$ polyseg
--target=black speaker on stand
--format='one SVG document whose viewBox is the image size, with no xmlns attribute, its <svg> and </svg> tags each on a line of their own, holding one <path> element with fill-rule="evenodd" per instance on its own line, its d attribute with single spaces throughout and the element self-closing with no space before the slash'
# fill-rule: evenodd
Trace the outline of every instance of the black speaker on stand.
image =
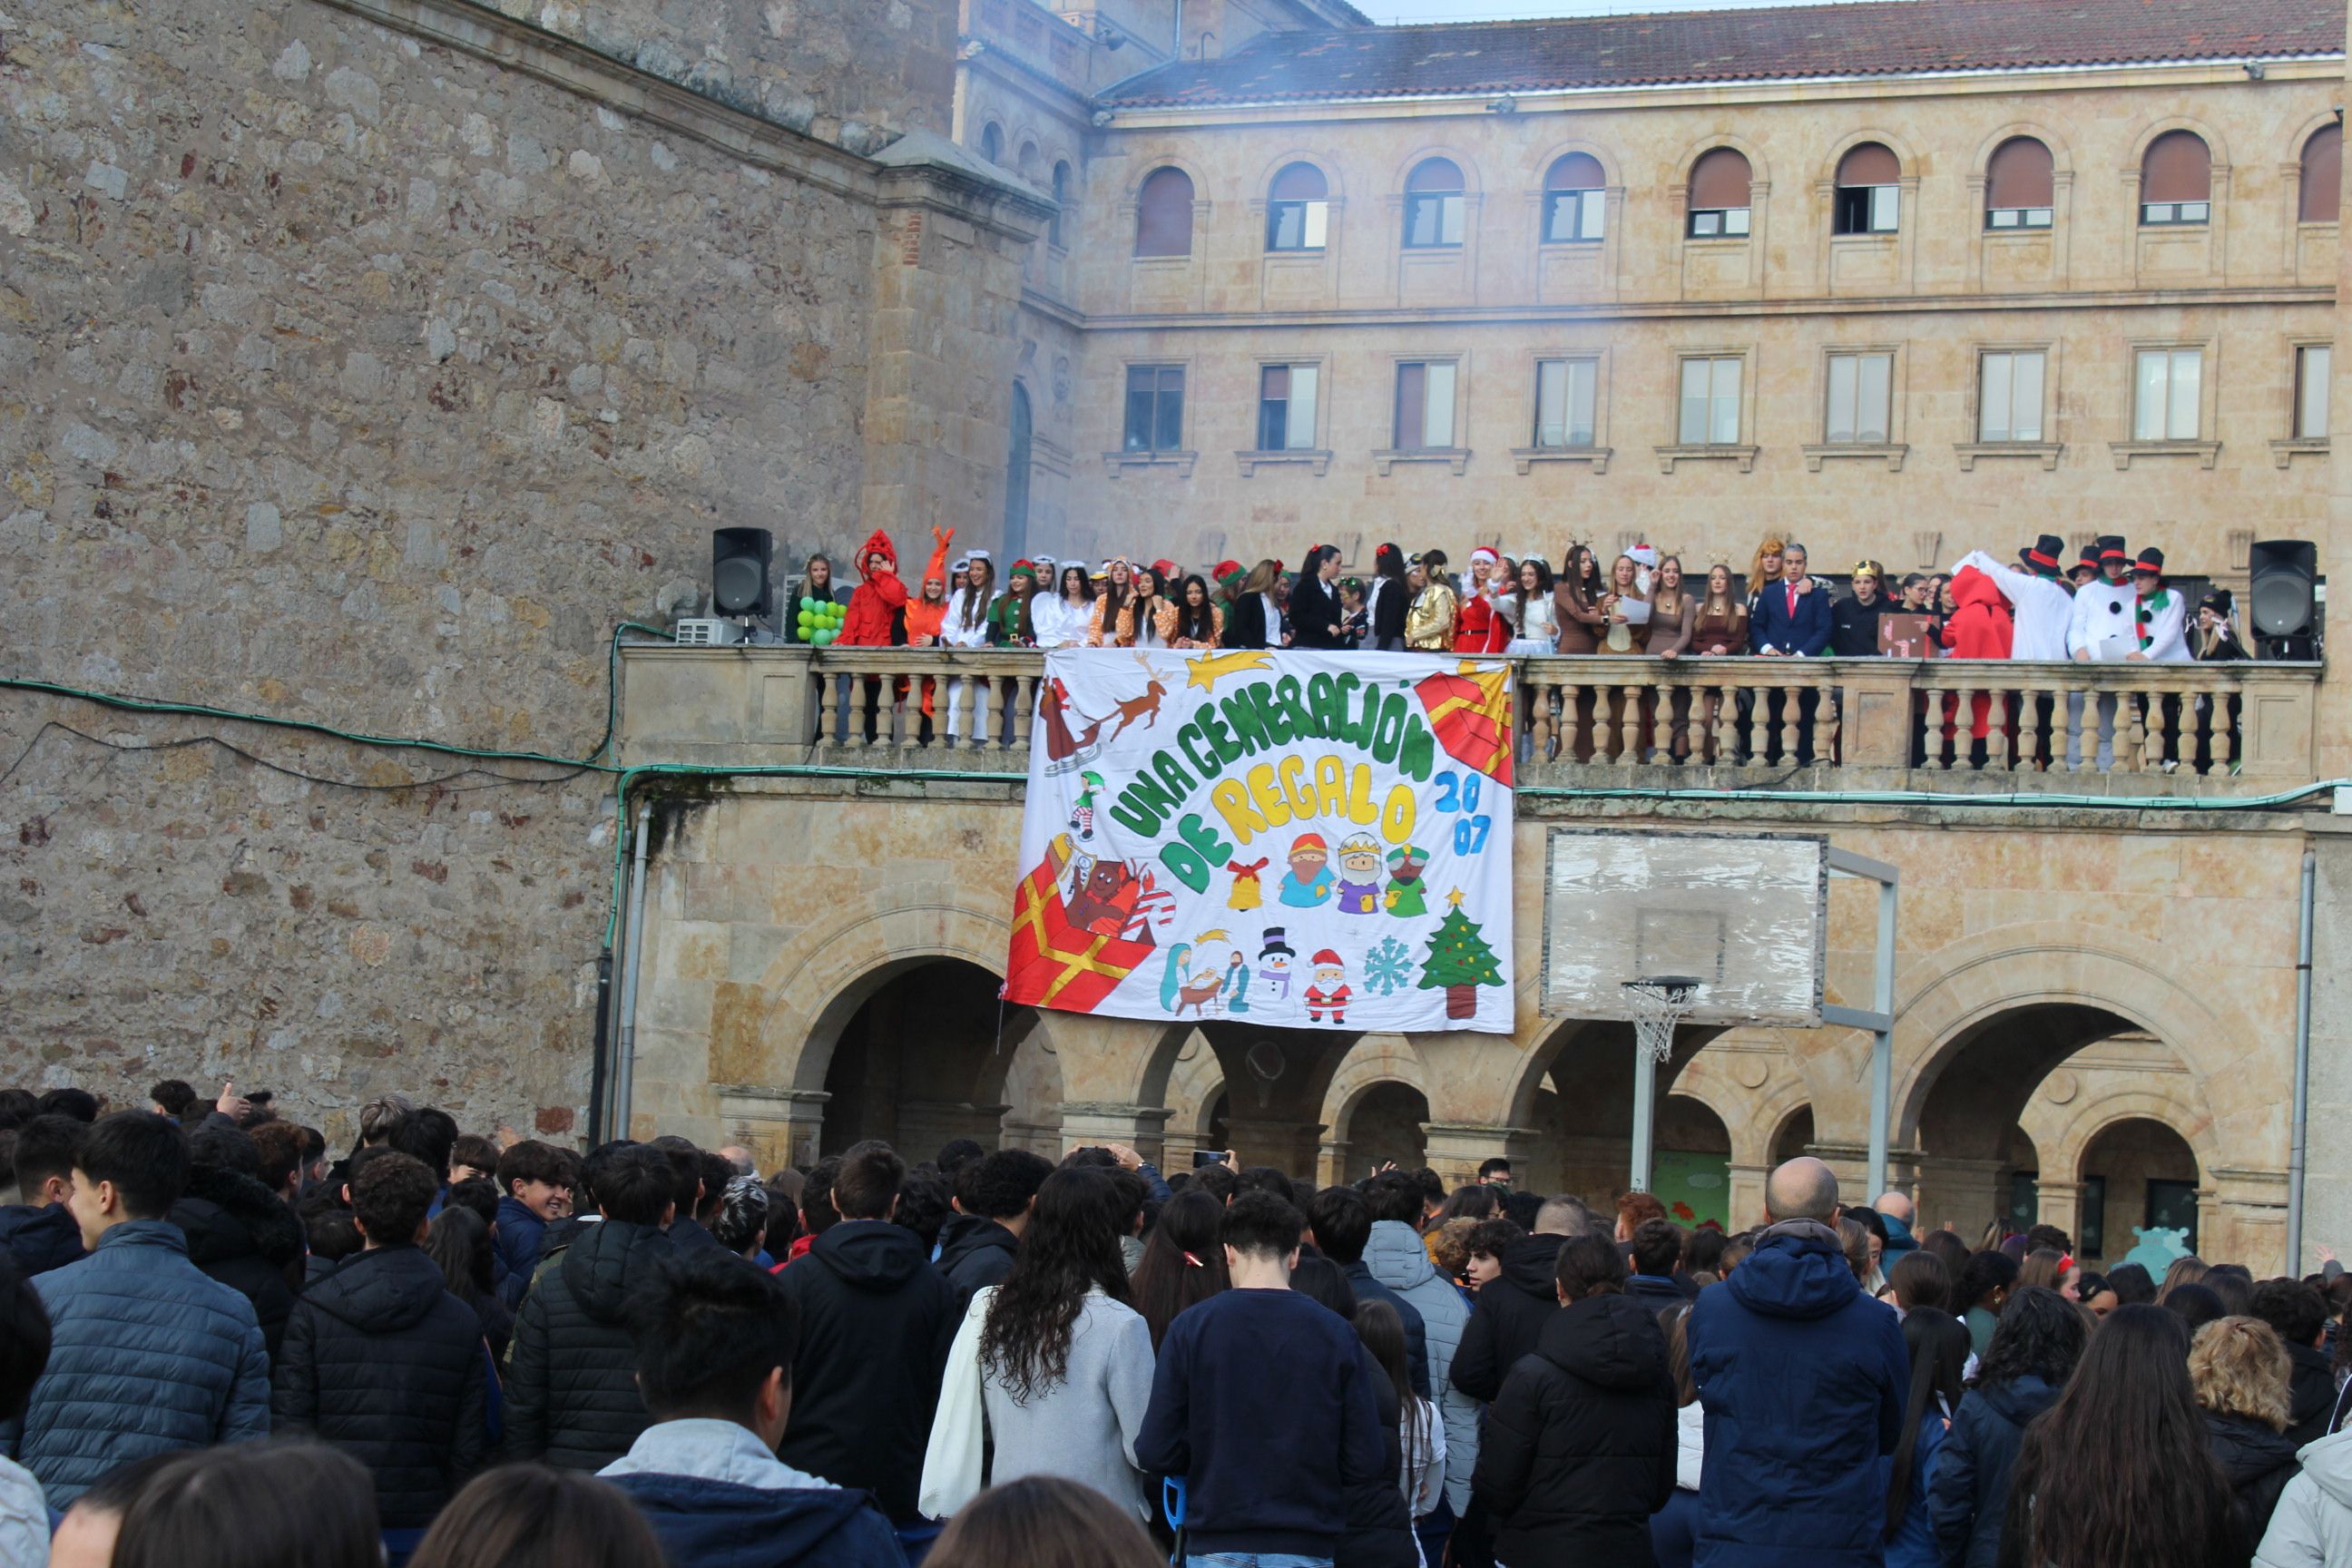
<svg viewBox="0 0 2352 1568">
<path fill-rule="evenodd" d="M 2259 642 L 2263 658 L 2275 660 L 2309 660 L 2315 658 L 2316 546 L 2311 542 L 2287 540 L 2253 542 L 2250 550 L 2249 630 Z"/>
<path fill-rule="evenodd" d="M 712 536 L 713 561 L 712 587 L 714 616 L 766 621 L 773 613 L 772 577 L 772 537 L 766 529 L 738 527 L 715 530 Z"/>
</svg>

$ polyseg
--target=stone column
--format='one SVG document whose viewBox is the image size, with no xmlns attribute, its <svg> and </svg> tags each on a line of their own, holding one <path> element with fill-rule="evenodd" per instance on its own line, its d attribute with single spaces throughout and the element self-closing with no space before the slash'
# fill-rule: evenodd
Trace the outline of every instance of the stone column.
<svg viewBox="0 0 2352 1568">
<path fill-rule="evenodd" d="M 1937 1227 L 1949 1224 L 1973 1249 L 1990 1219 L 2008 1211 L 2008 1194 L 2000 1178 L 2005 1167 L 2000 1161 L 1930 1157 L 1923 1161 L 1919 1186 L 1919 1226 Z"/>
<path fill-rule="evenodd" d="M 1727 1199 L 1728 1224 L 1734 1230 L 1764 1222 L 1766 1218 L 1765 1188 L 1770 1170 L 1769 1166 L 1733 1163 L 1727 1169 Z"/>
<path fill-rule="evenodd" d="M 1477 1167 L 1488 1158 L 1502 1157 L 1513 1161 L 1515 1167 L 1530 1156 L 1537 1130 L 1488 1124 L 1432 1122 L 1425 1124 L 1426 1159 L 1449 1189 L 1475 1183 Z"/>
<path fill-rule="evenodd" d="M 1317 1181 L 1319 1185 L 1328 1186 L 1346 1184 L 1350 1178 L 1349 1162 L 1350 1145 L 1348 1141 L 1326 1137 L 1321 1141 L 1317 1163 Z"/>
<path fill-rule="evenodd" d="M 2082 1183 L 2074 1181 L 2056 1180 L 2044 1177 L 2038 1182 L 2038 1222 L 2057 1226 L 2080 1245 Z"/>
<path fill-rule="evenodd" d="M 1065 1101 L 1062 1107 L 1061 1134 L 1064 1149 L 1119 1143 L 1133 1147 L 1144 1159 L 1166 1169 L 1165 1126 L 1172 1112 L 1167 1109 L 1094 1101 Z"/>
<path fill-rule="evenodd" d="M 824 1107 L 831 1098 L 827 1092 L 754 1085 L 719 1085 L 719 1112 L 732 1141 L 751 1150 L 761 1171 L 812 1164 L 819 1158 Z"/>
<path fill-rule="evenodd" d="M 1325 1130 L 1322 1124 L 1281 1118 L 1255 1120 L 1235 1116 L 1228 1121 L 1228 1136 L 1239 1165 L 1271 1165 L 1296 1178 L 1316 1172 L 1319 1136 Z"/>
</svg>

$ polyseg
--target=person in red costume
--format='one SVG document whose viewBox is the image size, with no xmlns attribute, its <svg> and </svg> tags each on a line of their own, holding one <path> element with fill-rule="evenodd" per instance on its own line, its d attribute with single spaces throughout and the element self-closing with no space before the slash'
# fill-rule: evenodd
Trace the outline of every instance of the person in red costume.
<svg viewBox="0 0 2352 1568">
<path fill-rule="evenodd" d="M 947 592 L 947 554 L 954 530 L 941 531 L 935 526 L 931 530 L 936 545 L 925 569 L 919 593 L 906 601 L 903 613 L 904 640 L 910 647 L 935 647 L 940 645 L 940 635 L 950 606 Z M 922 717 L 920 742 L 930 743 L 938 680 L 929 676 L 923 678 L 920 704 Z"/>
<path fill-rule="evenodd" d="M 1493 581 L 1500 566 L 1497 552 L 1483 544 L 1473 550 L 1465 583 L 1454 646 L 1455 652 L 1479 654 L 1503 652 L 1513 635 L 1508 622 L 1496 613 L 1495 596 L 1507 590 L 1507 585 Z"/>
<path fill-rule="evenodd" d="M 853 593 L 835 646 L 879 647 L 904 644 L 906 637 L 904 613 L 909 595 L 898 574 L 895 550 L 887 533 L 877 528 L 860 551 L 856 563 L 862 581 Z M 875 742 L 880 723 L 878 716 L 880 677 L 867 676 L 866 681 L 865 727 L 867 742 Z M 894 700 L 903 696 L 903 689 L 894 689 Z"/>
<path fill-rule="evenodd" d="M 1953 577 L 1948 587 L 1958 608 L 1943 628 L 1940 640 L 1951 658 L 1973 659 L 2010 659 L 2014 637 L 2013 611 L 1991 578 L 1973 566 L 1963 566 Z M 1979 763 L 1989 733 L 1990 697 L 1980 691 L 1973 697 L 1972 730 Z M 1947 697 L 1947 735 L 1951 733 L 1958 697 Z"/>
</svg>

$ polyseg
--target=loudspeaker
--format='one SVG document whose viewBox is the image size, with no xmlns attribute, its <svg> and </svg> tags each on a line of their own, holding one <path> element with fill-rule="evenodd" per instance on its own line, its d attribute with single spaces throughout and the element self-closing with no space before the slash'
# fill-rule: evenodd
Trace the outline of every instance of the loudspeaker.
<svg viewBox="0 0 2352 1568">
<path fill-rule="evenodd" d="M 720 616 L 766 617 L 772 613 L 771 576 L 772 537 L 768 530 L 753 528 L 726 528 L 713 531 L 713 612 Z"/>
<path fill-rule="evenodd" d="M 2250 549 L 2249 622 L 2253 634 L 2266 637 L 2303 636 L 2312 630 L 2316 572 L 2316 546 L 2312 542 L 2290 541 L 2254 542 Z"/>
</svg>

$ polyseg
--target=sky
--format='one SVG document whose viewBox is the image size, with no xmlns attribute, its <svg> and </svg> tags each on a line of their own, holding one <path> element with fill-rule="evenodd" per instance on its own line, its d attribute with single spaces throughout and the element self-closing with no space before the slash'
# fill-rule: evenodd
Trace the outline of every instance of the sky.
<svg viewBox="0 0 2352 1568">
<path fill-rule="evenodd" d="M 1355 0 L 1357 7 L 1378 23 L 1463 21 L 1683 10 L 1751 8 L 1759 5 L 1799 3 L 1799 0 Z"/>
</svg>

